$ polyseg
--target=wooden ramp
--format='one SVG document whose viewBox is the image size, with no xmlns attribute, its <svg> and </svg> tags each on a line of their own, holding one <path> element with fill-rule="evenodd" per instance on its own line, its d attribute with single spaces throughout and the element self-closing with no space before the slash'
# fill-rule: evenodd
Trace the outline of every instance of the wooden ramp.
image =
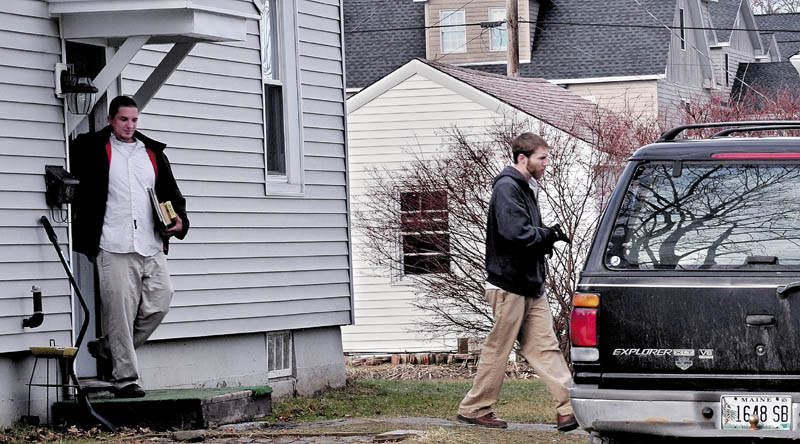
<svg viewBox="0 0 800 444">
<path fill-rule="evenodd" d="M 155 430 L 172 429 L 194 429 L 214 427 L 223 424 L 247 421 L 268 415 L 271 411 L 271 388 L 267 386 L 254 387 L 202 388 L 148 390 L 145 397 L 132 399 L 98 398 L 90 399 L 94 410 L 108 420 L 116 427 L 147 427 Z M 89 427 L 94 425 L 94 418 L 88 417 L 73 399 L 53 404 L 53 417 L 56 424 L 72 424 Z"/>
</svg>

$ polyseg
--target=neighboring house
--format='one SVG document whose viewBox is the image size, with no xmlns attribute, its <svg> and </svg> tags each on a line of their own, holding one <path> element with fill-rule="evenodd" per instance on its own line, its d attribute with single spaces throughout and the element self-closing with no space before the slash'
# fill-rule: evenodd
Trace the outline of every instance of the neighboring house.
<svg viewBox="0 0 800 444">
<path fill-rule="evenodd" d="M 75 133 L 104 125 L 108 99 L 118 94 L 134 95 L 141 107 L 140 129 L 153 138 L 166 142 L 174 173 L 187 200 L 192 227 L 186 239 L 172 243 L 168 262 L 176 293 L 165 321 L 139 353 L 144 388 L 272 385 L 275 395 L 307 394 L 346 383 L 339 327 L 353 321 L 344 103 L 342 9 L 339 0 L 266 0 L 202 0 L 174 2 L 143 0 L 103 2 L 84 0 L 3 0 L 0 5 L 0 291 L 0 426 L 10 425 L 27 412 L 27 385 L 34 362 L 28 347 L 46 345 L 52 338 L 59 346 L 73 343 L 80 320 L 68 279 L 38 220 L 44 214 L 53 220 L 63 250 L 69 255 L 72 243 L 70 222 L 57 223 L 64 213 L 52 213 L 45 202 L 45 165 L 68 165 L 68 143 Z M 64 61 L 93 78 L 101 99 L 88 119 L 68 113 L 63 100 L 55 96 L 54 67 Z M 34 329 L 22 328 L 22 320 L 32 314 L 31 286 L 43 289 L 44 324 Z M 74 267 L 93 308 L 92 270 L 83 256 L 75 255 Z M 76 365 L 80 377 L 96 375 L 95 363 L 82 351 Z M 33 388 L 32 413 L 43 415 L 47 408 L 44 389 Z"/>
<path fill-rule="evenodd" d="M 781 14 L 768 14 L 755 16 L 756 22 L 762 34 L 769 36 L 771 41 L 774 42 L 775 49 L 770 51 L 777 55 L 769 61 L 781 61 L 790 60 L 799 71 L 800 69 L 800 13 L 783 13 Z"/>
<path fill-rule="evenodd" d="M 737 76 L 737 80 L 731 92 L 731 97 L 736 101 L 740 101 L 748 93 L 747 89 L 743 86 L 742 82 L 752 85 L 756 90 L 770 97 L 774 97 L 778 94 L 787 92 L 793 94 L 800 92 L 800 74 L 795 66 L 786 60 L 781 62 L 740 64 Z M 760 100 L 760 95 L 755 97 Z"/>
<path fill-rule="evenodd" d="M 370 171 L 377 167 L 396 170 L 414 160 L 416 155 L 424 156 L 440 154 L 446 149 L 447 129 L 455 126 L 465 133 L 479 137 L 488 133 L 488 129 L 507 118 L 543 122 L 556 131 L 563 131 L 573 127 L 577 113 L 595 109 L 590 102 L 544 79 L 514 78 L 418 59 L 414 59 L 348 99 L 348 138 L 352 211 L 363 209 L 372 177 Z M 375 267 L 369 260 L 370 253 L 366 250 L 365 235 L 354 227 L 353 238 L 353 260 L 356 324 L 341 329 L 345 352 L 374 353 L 455 350 L 456 337 L 431 337 L 429 332 L 421 331 L 418 322 L 431 316 L 414 307 L 413 273 L 434 272 L 441 270 L 421 268 L 414 254 L 403 253 L 398 246 L 398 255 L 403 254 L 404 270 Z M 434 211 L 447 211 L 445 207 Z"/>
<path fill-rule="evenodd" d="M 347 68 L 348 94 L 353 93 L 370 84 L 414 58 L 426 56 L 425 31 L 425 5 L 420 2 L 401 0 L 344 0 L 345 45 L 347 61 L 356 66 Z"/>
<path fill-rule="evenodd" d="M 779 14 L 771 14 L 755 15 L 756 23 L 762 35 L 771 35 L 777 45 L 779 60 L 784 61 L 800 54 L 800 13 L 781 13 Z"/>
<path fill-rule="evenodd" d="M 520 76 L 548 79 L 588 99 L 617 110 L 628 110 L 654 116 L 670 108 L 715 93 L 728 94 L 740 62 L 775 61 L 775 52 L 762 45 L 749 2 L 744 0 L 617 0 L 609 2 L 574 0 L 520 0 L 519 4 L 520 18 Z M 455 0 L 397 0 L 395 8 L 419 8 L 420 3 L 425 4 L 426 57 L 430 60 L 467 66 L 500 74 L 506 73 L 506 29 L 479 27 L 480 22 L 492 22 L 504 16 L 506 2 L 502 0 L 485 0 L 470 2 Z M 410 37 L 397 38 L 393 29 L 408 26 L 404 15 L 404 23 L 383 31 L 379 22 L 374 28 L 362 23 L 355 32 L 353 23 L 345 21 L 347 47 L 357 47 L 366 42 L 382 46 L 366 57 L 387 56 L 396 65 L 415 56 L 406 52 L 408 46 L 419 44 Z M 360 54 L 347 51 L 348 91 L 362 88 L 389 72 L 373 64 L 362 64 Z M 393 11 L 363 0 L 344 0 L 345 10 L 357 10 L 361 16 L 375 15 L 386 21 Z"/>
</svg>

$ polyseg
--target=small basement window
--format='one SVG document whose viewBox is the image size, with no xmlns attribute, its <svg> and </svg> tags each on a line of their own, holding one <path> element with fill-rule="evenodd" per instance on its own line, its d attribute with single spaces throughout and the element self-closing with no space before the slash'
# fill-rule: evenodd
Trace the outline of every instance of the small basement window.
<svg viewBox="0 0 800 444">
<path fill-rule="evenodd" d="M 291 332 L 281 332 L 277 333 L 270 333 L 267 335 L 268 341 L 267 347 L 268 357 L 268 378 L 274 378 L 283 377 L 292 375 L 293 359 L 293 351 L 292 336 Z"/>
</svg>

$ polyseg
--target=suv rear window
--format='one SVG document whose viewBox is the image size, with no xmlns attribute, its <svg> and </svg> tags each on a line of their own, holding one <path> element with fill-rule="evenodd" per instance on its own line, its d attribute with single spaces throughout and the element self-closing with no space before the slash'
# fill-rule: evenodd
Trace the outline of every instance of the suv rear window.
<svg viewBox="0 0 800 444">
<path fill-rule="evenodd" d="M 627 190 L 606 250 L 605 263 L 611 269 L 678 269 L 682 270 L 729 269 L 800 268 L 800 165 L 791 163 L 708 164 L 686 162 L 673 168 L 673 163 L 645 163 L 638 167 Z"/>
</svg>

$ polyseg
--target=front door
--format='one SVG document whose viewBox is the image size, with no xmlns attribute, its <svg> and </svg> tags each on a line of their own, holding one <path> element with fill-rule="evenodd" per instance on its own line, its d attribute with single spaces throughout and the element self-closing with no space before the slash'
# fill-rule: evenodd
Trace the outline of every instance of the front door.
<svg viewBox="0 0 800 444">
<path fill-rule="evenodd" d="M 87 331 L 80 348 L 76 362 L 76 371 L 78 376 L 82 378 L 96 377 L 97 373 L 96 360 L 89 355 L 86 346 L 87 342 L 97 337 L 100 324 L 100 317 L 99 300 L 95 297 L 94 272 L 93 265 L 84 254 L 72 253 L 72 268 L 81 293 L 89 308 L 91 317 Z M 105 64 L 106 47 L 102 47 L 71 42 L 66 42 L 66 62 L 73 65 L 76 74 L 95 78 Z M 105 126 L 107 121 L 107 100 L 105 95 L 96 99 L 96 103 L 90 115 L 81 123 L 70 137 L 70 142 L 79 134 L 86 132 L 98 130 Z M 76 336 L 84 320 L 84 313 L 76 296 L 73 304 L 75 316 L 75 326 Z"/>
</svg>

